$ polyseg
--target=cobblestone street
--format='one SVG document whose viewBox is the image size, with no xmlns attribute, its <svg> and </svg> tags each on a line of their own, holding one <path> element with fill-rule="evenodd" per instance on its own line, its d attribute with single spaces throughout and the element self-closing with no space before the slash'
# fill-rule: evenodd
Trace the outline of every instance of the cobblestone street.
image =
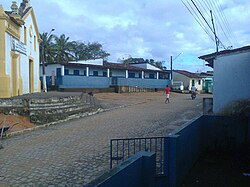
<svg viewBox="0 0 250 187">
<path fill-rule="evenodd" d="M 115 138 L 159 136 L 165 135 L 169 132 L 181 126 L 186 122 L 199 116 L 202 114 L 202 98 L 212 95 L 198 95 L 196 100 L 191 100 L 190 95 L 173 93 L 168 104 L 164 104 L 165 94 L 158 92 L 156 93 L 112 94 L 97 94 L 96 96 L 100 101 L 101 105 L 106 109 L 115 108 L 105 112 L 90 116 L 61 123 L 25 133 L 5 139 L 2 142 L 4 148 L 0 150 L 0 187 L 5 186 L 11 186 L 15 187 L 30 186 L 39 187 L 48 186 L 52 187 L 69 186 L 83 186 L 109 168 L 109 139 Z"/>
</svg>

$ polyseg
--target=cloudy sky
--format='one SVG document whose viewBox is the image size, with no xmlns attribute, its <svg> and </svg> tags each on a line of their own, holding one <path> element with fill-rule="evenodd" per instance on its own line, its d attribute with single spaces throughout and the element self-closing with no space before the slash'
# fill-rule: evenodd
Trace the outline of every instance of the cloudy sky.
<svg viewBox="0 0 250 187">
<path fill-rule="evenodd" d="M 191 0 L 59 0 L 31 0 L 30 5 L 34 8 L 40 32 L 48 32 L 53 28 L 55 29 L 54 34 L 58 36 L 62 34 L 69 36 L 71 40 L 80 41 L 98 42 L 102 44 L 105 50 L 111 54 L 108 61 L 116 62 L 118 58 L 122 58 L 128 56 L 165 61 L 165 65 L 169 70 L 170 66 L 170 55 L 174 57 L 173 69 L 184 69 L 193 72 L 211 70 L 205 67 L 204 62 L 198 59 L 198 56 L 210 53 L 215 52 L 215 42 L 212 40 L 214 36 L 207 34 L 196 21 L 184 5 L 183 1 L 190 10 L 195 10 L 194 6 L 189 7 L 192 3 Z M 250 44 L 250 28 L 249 24 L 250 16 L 250 0 L 193 0 L 200 9 L 212 28 L 209 10 L 212 9 L 217 33 L 220 40 L 226 48 L 229 46 L 236 48 Z M 11 0 L 0 0 L 5 10 L 10 10 Z M 17 0 L 18 6 L 22 0 Z M 195 19 L 203 19 L 197 17 Z"/>
</svg>

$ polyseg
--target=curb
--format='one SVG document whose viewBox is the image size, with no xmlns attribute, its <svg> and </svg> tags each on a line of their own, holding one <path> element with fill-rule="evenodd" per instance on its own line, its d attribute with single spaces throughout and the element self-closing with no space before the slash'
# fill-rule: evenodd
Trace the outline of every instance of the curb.
<svg viewBox="0 0 250 187">
<path fill-rule="evenodd" d="M 118 106 L 106 109 L 98 108 L 96 111 L 83 113 L 72 115 L 65 119 L 45 124 L 30 128 L 14 132 L 12 132 L 6 135 L 5 138 L 10 138 L 10 137 L 25 133 L 26 132 L 33 131 L 38 129 L 47 127 L 58 124 L 59 123 L 66 122 L 70 120 L 82 118 L 89 116 L 95 115 L 100 113 L 105 112 L 111 111 L 117 109 L 123 108 L 135 105 L 147 103 L 148 102 L 144 101 L 139 103 L 124 105 Z"/>
</svg>

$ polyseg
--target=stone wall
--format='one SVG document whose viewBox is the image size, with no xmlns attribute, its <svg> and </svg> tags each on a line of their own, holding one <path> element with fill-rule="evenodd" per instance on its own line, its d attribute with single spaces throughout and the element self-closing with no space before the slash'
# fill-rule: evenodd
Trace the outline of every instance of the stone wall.
<svg viewBox="0 0 250 187">
<path fill-rule="evenodd" d="M 96 99 L 91 95 L 87 94 L 83 94 L 79 96 L 58 97 L 52 98 L 41 98 L 19 99 L 0 99 L 0 113 L 15 115 L 30 116 L 30 121 L 38 125 L 52 122 L 64 119 L 72 115 L 93 111 L 100 107 Z"/>
</svg>

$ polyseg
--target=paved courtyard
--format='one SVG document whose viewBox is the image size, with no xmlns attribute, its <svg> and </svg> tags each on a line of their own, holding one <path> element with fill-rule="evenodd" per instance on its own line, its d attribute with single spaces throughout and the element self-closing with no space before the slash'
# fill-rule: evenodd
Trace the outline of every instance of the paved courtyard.
<svg viewBox="0 0 250 187">
<path fill-rule="evenodd" d="M 109 168 L 109 139 L 115 138 L 159 136 L 164 135 L 181 126 L 186 122 L 199 116 L 202 114 L 202 98 L 212 95 L 198 95 L 197 99 L 191 100 L 190 95 L 173 93 L 169 104 L 164 103 L 165 97 L 163 93 L 158 92 L 156 93 L 115 94 L 111 93 L 105 94 L 95 94 L 102 106 L 107 109 L 113 109 L 98 114 L 57 124 L 52 126 L 28 132 L 6 139 L 2 142 L 4 148 L 0 150 L 0 187 L 5 186 L 11 186 L 15 187 L 28 186 L 40 187 L 47 186 L 53 187 L 68 186 L 83 186 Z"/>
</svg>

